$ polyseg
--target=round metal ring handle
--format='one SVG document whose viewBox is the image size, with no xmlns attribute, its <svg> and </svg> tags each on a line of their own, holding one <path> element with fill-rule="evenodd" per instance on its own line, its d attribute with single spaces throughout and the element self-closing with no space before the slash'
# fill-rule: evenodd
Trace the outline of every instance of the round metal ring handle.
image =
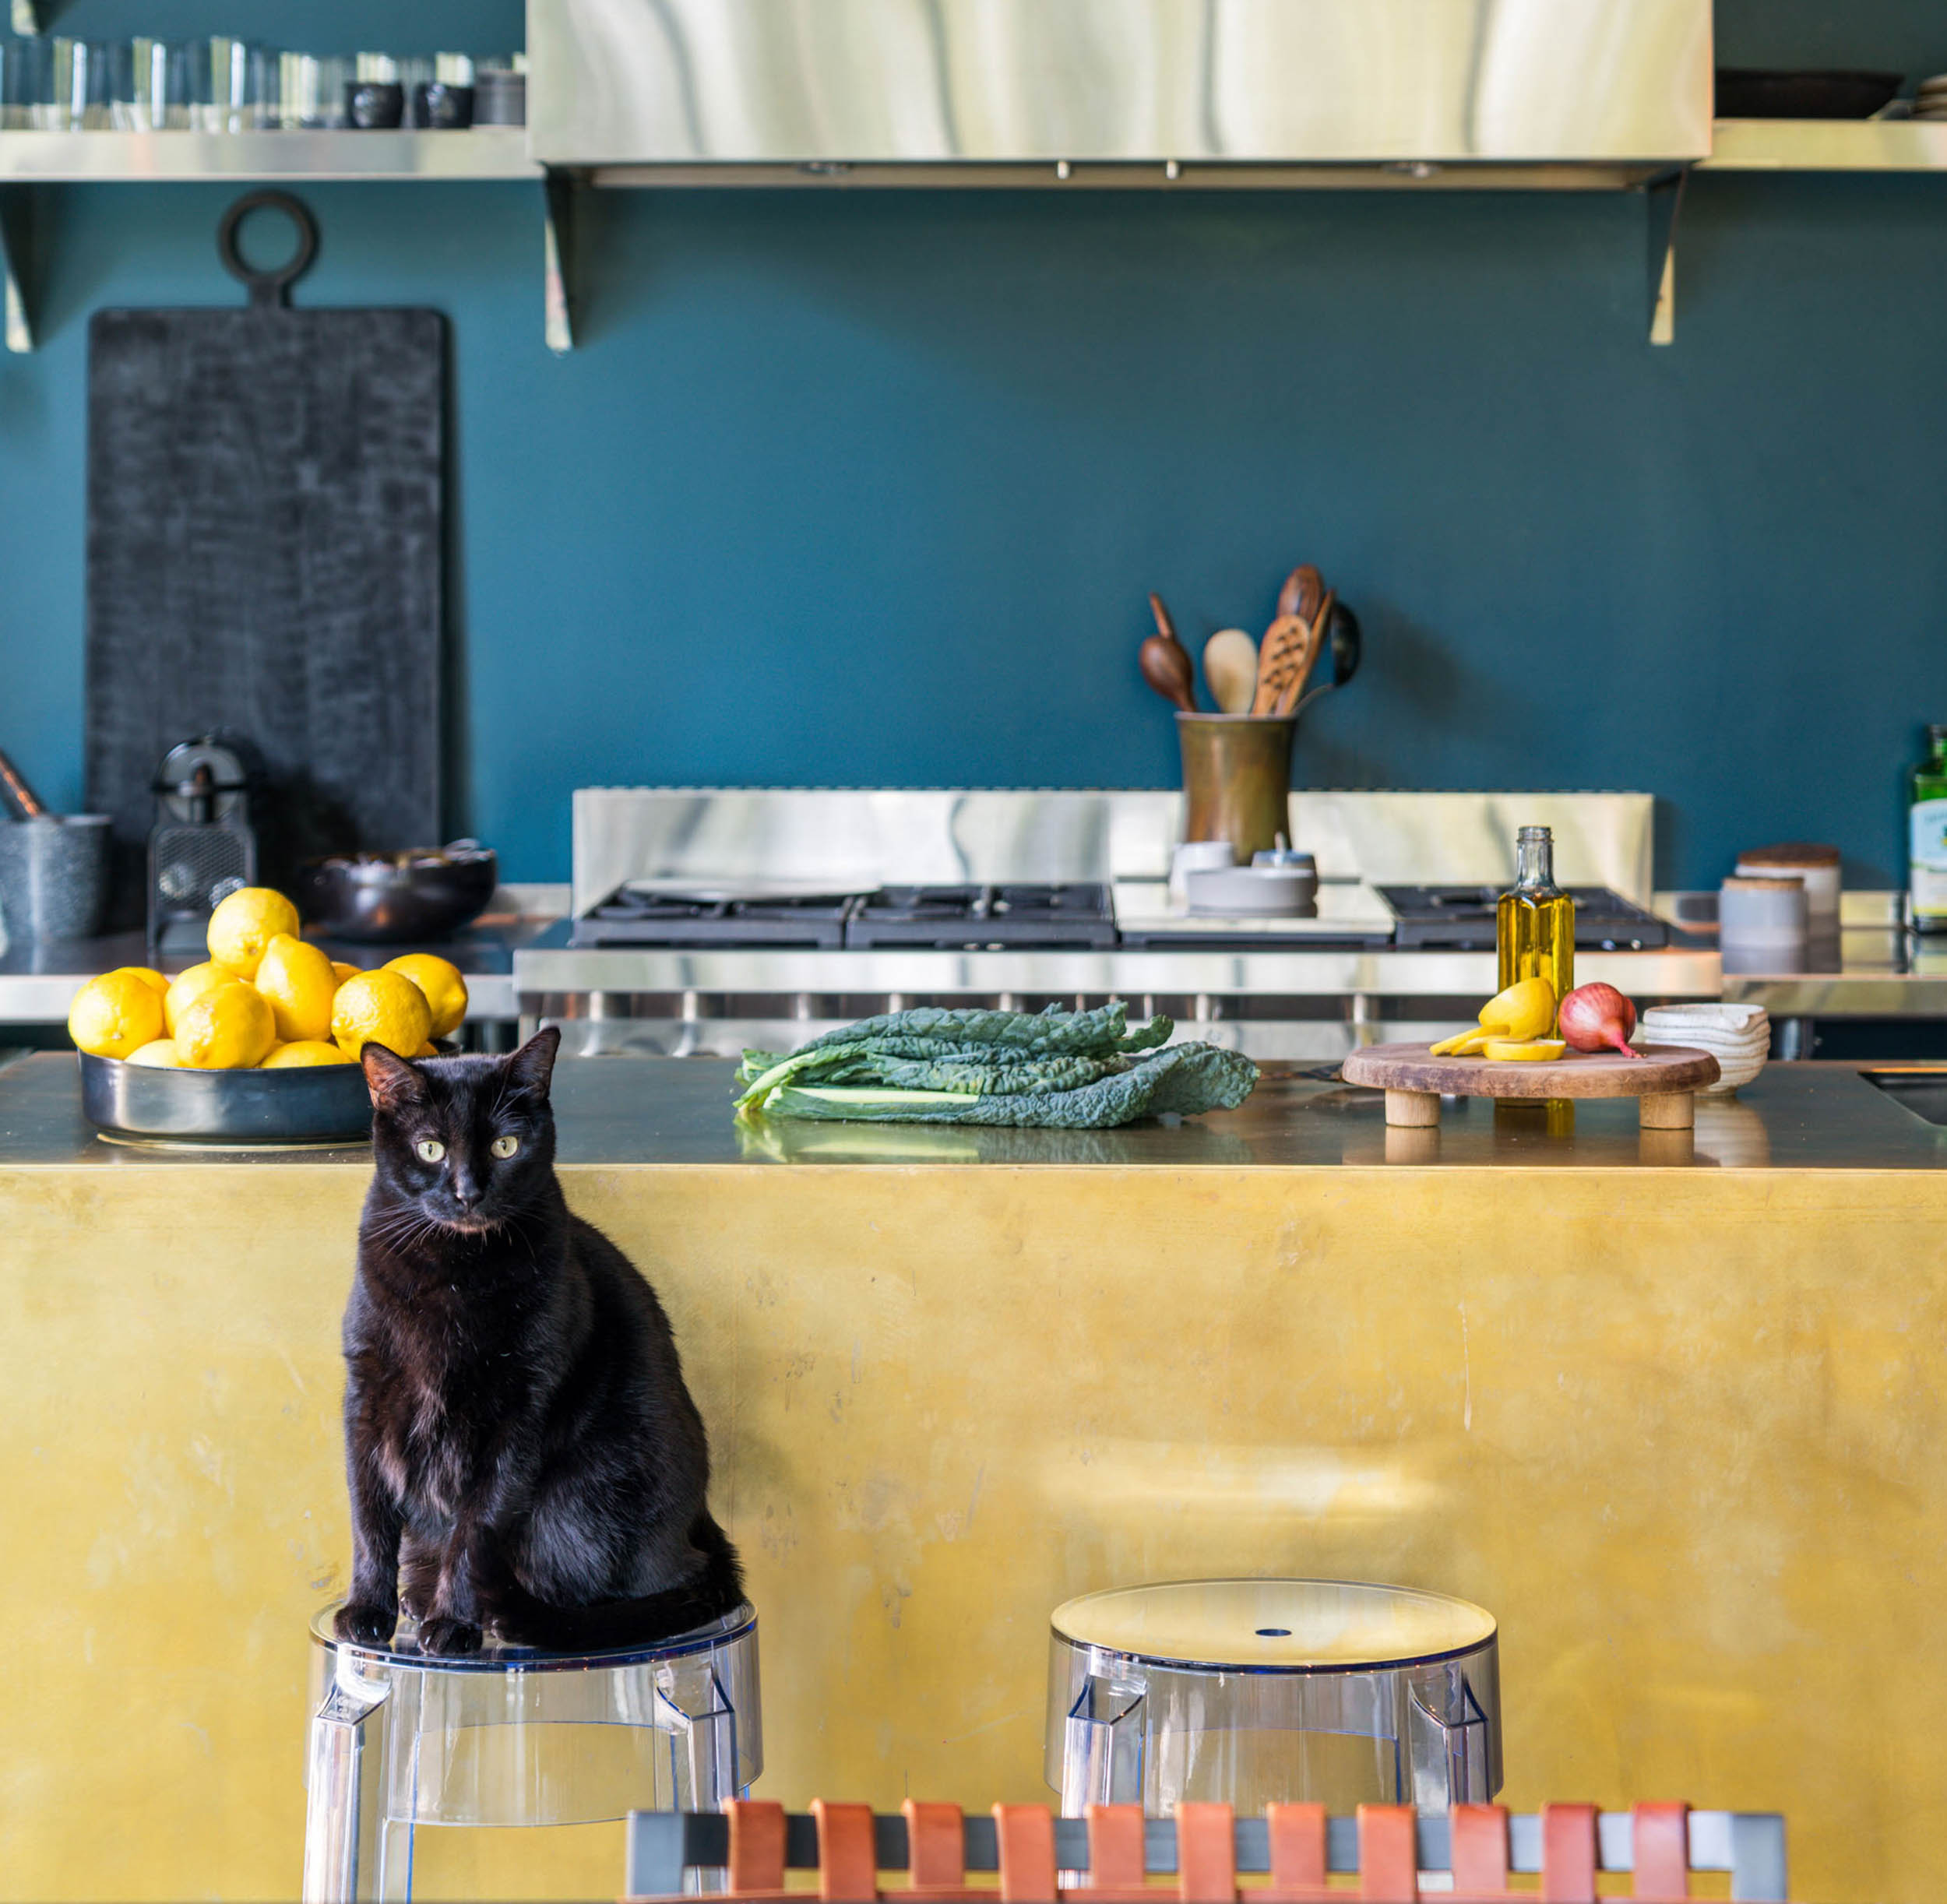
<svg viewBox="0 0 1947 1904">
<path fill-rule="evenodd" d="M 227 209 L 219 225 L 217 248 L 225 269 L 249 289 L 252 308 L 274 308 L 288 305 L 290 287 L 309 268 L 317 252 L 319 234 L 315 220 L 304 202 L 286 192 L 266 188 L 246 193 Z M 257 209 L 273 209 L 286 215 L 296 229 L 298 241 L 293 255 L 283 265 L 262 271 L 250 266 L 241 256 L 236 241 L 238 228 L 245 218 Z"/>
</svg>

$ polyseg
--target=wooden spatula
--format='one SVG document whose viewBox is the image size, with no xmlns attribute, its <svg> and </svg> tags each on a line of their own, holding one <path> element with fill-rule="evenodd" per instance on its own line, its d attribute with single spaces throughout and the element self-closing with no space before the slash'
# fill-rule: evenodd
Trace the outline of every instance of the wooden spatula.
<svg viewBox="0 0 1947 1904">
<path fill-rule="evenodd" d="M 1312 668 L 1326 646 L 1336 600 L 1335 593 L 1326 590 L 1308 629 L 1301 658 L 1289 683 L 1279 695 L 1275 711 L 1279 716 L 1287 716 L 1294 713 Z"/>
</svg>

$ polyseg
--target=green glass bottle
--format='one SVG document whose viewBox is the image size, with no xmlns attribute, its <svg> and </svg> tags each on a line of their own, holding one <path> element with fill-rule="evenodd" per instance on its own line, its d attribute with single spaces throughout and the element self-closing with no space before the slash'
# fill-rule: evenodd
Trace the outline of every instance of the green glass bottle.
<svg viewBox="0 0 1947 1904">
<path fill-rule="evenodd" d="M 1911 776 L 1910 816 L 1910 912 L 1912 925 L 1922 932 L 1947 933 L 1947 724 L 1933 724 L 1928 727 L 1929 754 Z"/>
</svg>

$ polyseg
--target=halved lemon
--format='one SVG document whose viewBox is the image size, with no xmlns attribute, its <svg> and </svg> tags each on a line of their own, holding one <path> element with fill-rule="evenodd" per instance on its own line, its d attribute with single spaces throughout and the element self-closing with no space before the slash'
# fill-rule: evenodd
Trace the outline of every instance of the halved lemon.
<svg viewBox="0 0 1947 1904">
<path fill-rule="evenodd" d="M 1484 1053 L 1488 1060 L 1498 1061 L 1545 1061 L 1561 1058 L 1566 1050 L 1565 1041 L 1554 1039 L 1540 1038 L 1527 1040 L 1496 1039 L 1486 1042 Z"/>
</svg>

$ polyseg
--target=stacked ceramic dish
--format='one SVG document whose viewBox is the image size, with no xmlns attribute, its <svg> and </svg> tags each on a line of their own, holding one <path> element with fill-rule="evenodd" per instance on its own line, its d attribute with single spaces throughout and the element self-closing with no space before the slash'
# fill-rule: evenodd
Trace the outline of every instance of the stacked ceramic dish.
<svg viewBox="0 0 1947 1904">
<path fill-rule="evenodd" d="M 1913 104 L 1912 118 L 1920 120 L 1947 120 L 1947 73 L 1921 81 L 1917 89 Z"/>
<path fill-rule="evenodd" d="M 1642 1016 L 1637 1040 L 1649 1046 L 1681 1046 L 1708 1051 L 1717 1059 L 1721 1075 L 1716 1084 L 1703 1087 L 1701 1094 L 1727 1094 L 1758 1076 L 1766 1061 L 1770 1037 L 1768 1012 L 1761 1006 L 1737 1002 L 1653 1006 Z"/>
</svg>

